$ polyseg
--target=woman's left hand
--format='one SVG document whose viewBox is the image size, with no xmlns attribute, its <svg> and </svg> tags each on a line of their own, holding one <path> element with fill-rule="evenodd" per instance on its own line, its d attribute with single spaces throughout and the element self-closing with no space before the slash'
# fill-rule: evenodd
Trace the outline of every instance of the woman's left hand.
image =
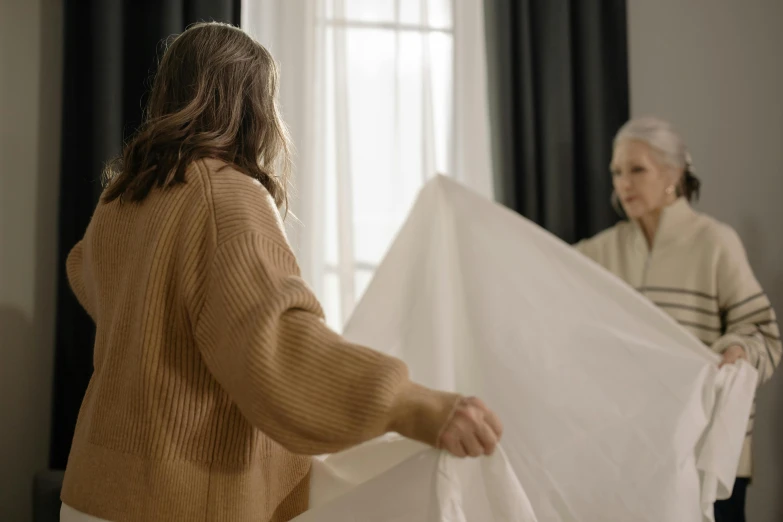
<svg viewBox="0 0 783 522">
<path fill-rule="evenodd" d="M 741 346 L 737 345 L 733 345 L 726 349 L 723 353 L 723 357 L 722 361 L 718 367 L 722 367 L 727 364 L 732 364 L 736 363 L 739 359 L 743 359 L 748 360 L 747 355 L 745 351 Z"/>
</svg>

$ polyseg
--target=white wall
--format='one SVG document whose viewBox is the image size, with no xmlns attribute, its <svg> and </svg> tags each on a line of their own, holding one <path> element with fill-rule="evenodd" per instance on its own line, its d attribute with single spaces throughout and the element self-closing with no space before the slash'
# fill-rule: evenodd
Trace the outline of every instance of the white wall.
<svg viewBox="0 0 783 522">
<path fill-rule="evenodd" d="M 683 134 L 691 149 L 697 173 L 704 182 L 700 209 L 734 226 L 743 238 L 752 264 L 761 283 L 770 296 L 779 314 L 783 313 L 783 105 L 783 0 L 628 0 L 632 116 L 655 114 L 673 121 Z M 783 377 L 779 373 L 760 393 L 756 430 L 756 471 L 749 495 L 748 517 L 751 522 L 778 522 L 783 520 Z"/>
<path fill-rule="evenodd" d="M 50 420 L 55 304 L 58 187 L 60 148 L 60 111 L 62 11 L 60 0 L 1 0 L 0 5 L 0 420 L 0 520 L 25 522 L 31 520 L 31 489 L 34 472 L 47 467 Z"/>
</svg>

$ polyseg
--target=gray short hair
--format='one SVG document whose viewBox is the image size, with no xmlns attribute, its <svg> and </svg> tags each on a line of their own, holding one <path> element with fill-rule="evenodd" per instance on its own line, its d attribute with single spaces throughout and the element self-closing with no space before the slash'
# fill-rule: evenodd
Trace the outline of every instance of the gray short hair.
<svg viewBox="0 0 783 522">
<path fill-rule="evenodd" d="M 676 169 L 684 171 L 691 167 L 691 158 L 683 140 L 670 123 L 655 117 L 648 116 L 630 120 L 621 127 L 614 139 L 614 148 L 620 142 L 626 140 L 636 140 L 646 143 L 656 151 L 666 164 Z"/>
<path fill-rule="evenodd" d="M 655 117 L 648 116 L 630 120 L 622 126 L 615 136 L 613 146 L 617 147 L 618 143 L 625 140 L 637 140 L 648 144 L 666 164 L 683 173 L 678 183 L 677 188 L 679 195 L 685 196 L 689 200 L 698 199 L 701 185 L 700 181 L 694 174 L 691 156 L 682 138 L 669 122 Z"/>
</svg>

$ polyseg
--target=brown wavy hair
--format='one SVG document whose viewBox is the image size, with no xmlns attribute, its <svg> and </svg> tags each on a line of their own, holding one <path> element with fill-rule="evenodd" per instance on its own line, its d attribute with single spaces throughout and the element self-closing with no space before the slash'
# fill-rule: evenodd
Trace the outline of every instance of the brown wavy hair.
<svg viewBox="0 0 783 522">
<path fill-rule="evenodd" d="M 156 187 L 166 187 L 185 182 L 185 172 L 192 162 L 204 158 L 219 158 L 260 182 L 270 193 L 279 207 L 287 205 L 287 186 L 291 163 L 289 137 L 277 105 L 278 68 L 271 54 L 261 45 L 241 30 L 229 25 L 214 22 L 193 25 L 173 40 L 160 61 L 142 123 L 139 129 L 125 146 L 121 155 L 108 164 L 104 172 L 104 201 L 141 201 Z"/>
</svg>

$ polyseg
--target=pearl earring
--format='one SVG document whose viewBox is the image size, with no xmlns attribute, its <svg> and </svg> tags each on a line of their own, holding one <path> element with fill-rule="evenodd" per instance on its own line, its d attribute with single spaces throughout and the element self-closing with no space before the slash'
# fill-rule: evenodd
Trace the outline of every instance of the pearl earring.
<svg viewBox="0 0 783 522">
<path fill-rule="evenodd" d="M 674 185 L 670 185 L 666 188 L 665 192 L 667 195 L 671 195 L 674 194 L 675 190 L 675 186 Z"/>
</svg>

